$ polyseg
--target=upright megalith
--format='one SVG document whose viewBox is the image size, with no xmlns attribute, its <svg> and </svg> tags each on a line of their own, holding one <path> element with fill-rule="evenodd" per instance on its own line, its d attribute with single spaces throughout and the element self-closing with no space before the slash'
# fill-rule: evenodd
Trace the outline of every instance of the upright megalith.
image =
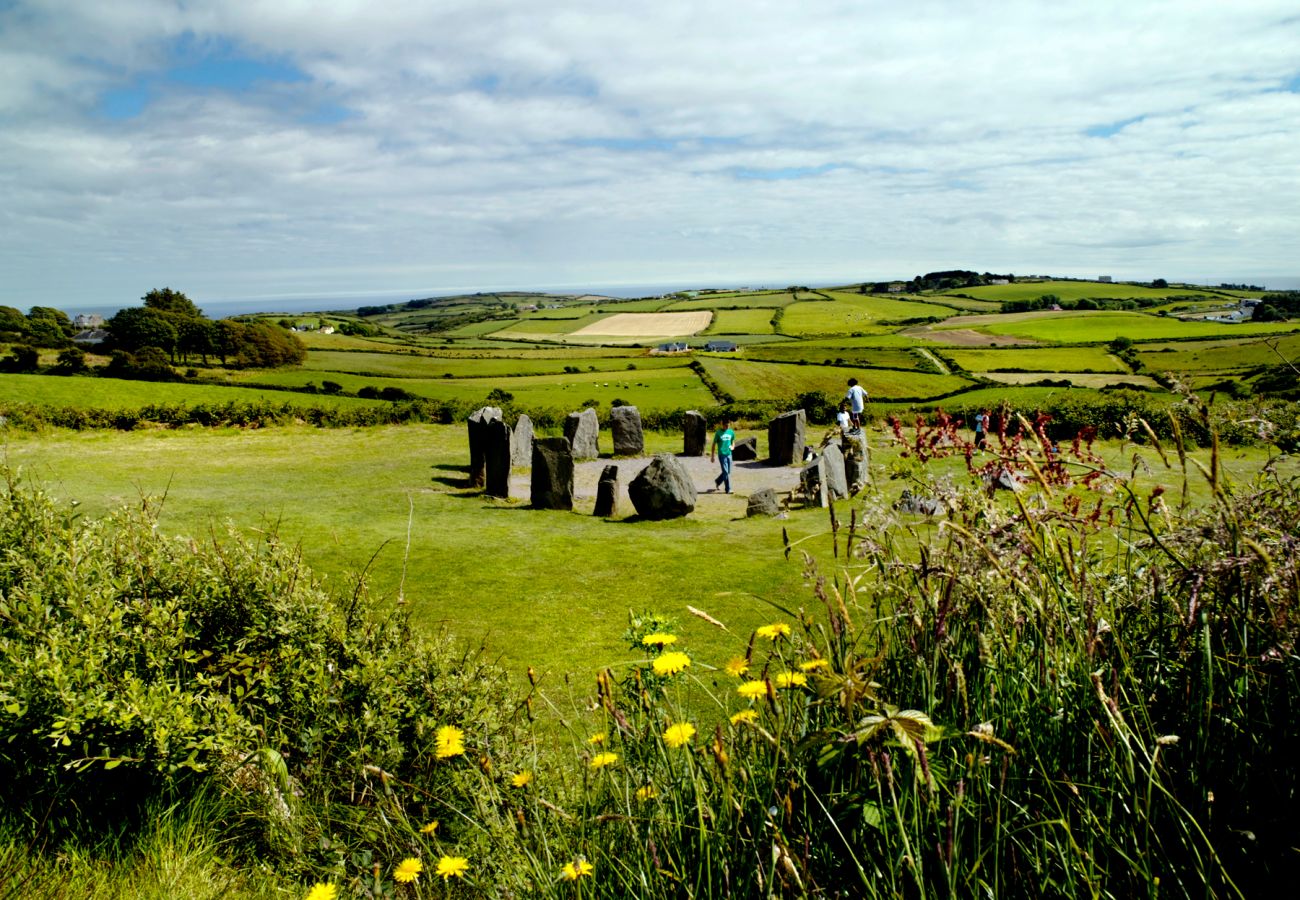
<svg viewBox="0 0 1300 900">
<path fill-rule="evenodd" d="M 736 441 L 733 445 L 732 461 L 753 461 L 757 460 L 759 456 L 757 438 L 753 436 L 750 436 Z"/>
<path fill-rule="evenodd" d="M 617 465 L 609 465 L 604 467 L 597 486 L 596 500 L 593 515 L 599 517 L 613 517 L 617 515 L 619 484 L 619 470 Z"/>
<path fill-rule="evenodd" d="M 485 484 L 485 431 L 487 423 L 502 419 L 502 409 L 494 407 L 483 407 L 471 414 L 467 421 L 470 456 L 470 481 L 473 486 L 480 487 Z"/>
<path fill-rule="evenodd" d="M 660 520 L 685 516 L 693 510 L 697 497 L 697 491 L 689 475 L 679 460 L 671 454 L 659 454 L 630 483 L 628 489 L 629 496 L 638 514 L 645 519 Z"/>
<path fill-rule="evenodd" d="M 841 442 L 845 463 L 846 480 L 851 491 L 855 493 L 867 484 L 870 478 L 869 464 L 870 460 L 869 448 L 865 432 L 860 430 L 844 435 Z"/>
<path fill-rule="evenodd" d="M 485 488 L 488 495 L 501 498 L 508 498 L 512 463 L 511 428 L 501 419 L 493 419 L 484 424 L 483 445 L 485 461 Z"/>
<path fill-rule="evenodd" d="M 769 455 L 768 464 L 775 466 L 788 466 L 803 459 L 806 424 L 805 411 L 801 409 L 784 413 L 772 420 L 768 428 Z"/>
<path fill-rule="evenodd" d="M 824 472 L 824 457 L 816 457 L 804 465 L 800 472 L 800 485 L 809 506 L 826 507 L 828 502 L 828 494 L 826 480 Z"/>
<path fill-rule="evenodd" d="M 590 459 L 599 457 L 598 437 L 599 433 L 599 422 L 596 411 L 591 407 L 579 412 L 569 412 L 564 424 L 564 436 L 569 440 L 573 459 Z"/>
<path fill-rule="evenodd" d="M 697 457 L 705 455 L 707 448 L 707 421 L 704 415 L 694 410 L 686 411 L 683 417 L 683 456 L 692 457 Z"/>
<path fill-rule="evenodd" d="M 512 431 L 512 466 L 517 467 L 528 467 L 531 463 L 533 437 L 534 433 L 530 417 L 525 414 L 520 414 Z"/>
<path fill-rule="evenodd" d="M 637 407 L 624 405 L 611 408 L 609 415 L 609 424 L 615 456 L 641 456 L 644 452 L 644 441 L 641 417 Z"/>
<path fill-rule="evenodd" d="M 822 464 L 821 471 L 826 484 L 827 491 L 834 499 L 843 499 L 849 496 L 848 482 L 846 476 L 845 458 L 839 447 L 833 443 L 824 448 L 821 459 Z"/>
<path fill-rule="evenodd" d="M 574 471 L 573 457 L 568 439 L 564 437 L 534 439 L 531 466 L 531 503 L 534 509 L 552 509 L 573 510 Z"/>
</svg>

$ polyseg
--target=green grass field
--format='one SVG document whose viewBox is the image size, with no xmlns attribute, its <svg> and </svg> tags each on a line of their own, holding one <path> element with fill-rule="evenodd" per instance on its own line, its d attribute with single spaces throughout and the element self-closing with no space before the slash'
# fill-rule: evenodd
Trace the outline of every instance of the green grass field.
<svg viewBox="0 0 1300 900">
<path fill-rule="evenodd" d="M 917 301 L 897 300 L 882 295 L 832 294 L 834 301 L 801 301 L 786 308 L 781 324 L 781 331 L 794 335 L 819 335 L 860 332 L 882 321 L 934 316 L 942 318 L 952 315 L 954 311 L 950 308 Z"/>
<path fill-rule="evenodd" d="M 1062 343 L 1099 343 L 1125 336 L 1136 341 L 1175 338 L 1219 338 L 1237 336 L 1244 337 L 1292 331 L 1300 327 L 1300 322 L 1234 324 L 1191 321 L 1136 312 L 1108 311 L 1093 311 L 1084 313 L 1065 312 L 1012 314 L 994 316 L 962 317 L 966 322 L 949 321 L 936 326 L 932 336 L 942 340 L 942 329 L 959 327 L 972 329 L 988 334 L 1007 335 L 1035 341 Z"/>
<path fill-rule="evenodd" d="M 1128 284 L 1081 281 L 1044 281 L 1040 282 L 1018 282 L 1006 285 L 988 285 L 958 289 L 945 293 L 952 294 L 962 294 L 982 300 L 1003 301 L 1036 299 L 1046 294 L 1053 294 L 1064 300 L 1074 301 L 1085 298 L 1131 299 L 1143 298 L 1158 299 L 1186 296 L 1206 299 L 1213 298 L 1216 294 L 1202 290 L 1175 286 L 1160 289 Z"/>
<path fill-rule="evenodd" d="M 670 312 L 691 311 L 703 309 L 744 308 L 761 308 L 772 309 L 789 305 L 795 301 L 795 297 L 788 292 L 757 292 L 747 293 L 706 294 L 692 299 L 680 299 L 660 311 Z"/>
<path fill-rule="evenodd" d="M 631 357 L 624 354 L 605 356 L 552 355 L 544 357 L 528 355 L 512 355 L 440 357 L 408 354 L 311 351 L 302 370 L 324 373 L 343 373 L 408 378 L 491 377 L 563 373 L 565 367 L 576 367 L 584 371 L 590 368 L 604 372 L 627 371 L 629 365 L 639 369 L 669 368 L 687 365 L 687 360 L 652 356 L 645 354 Z M 260 381 L 266 372 L 255 370 L 248 373 L 236 373 L 235 380 Z"/>
<path fill-rule="evenodd" d="M 701 358 L 706 371 L 725 391 L 742 400 L 786 399 L 807 391 L 823 391 L 839 397 L 845 392 L 847 378 L 856 377 L 873 398 L 926 397 L 949 393 L 971 383 L 960 377 L 914 372 L 833 366 L 800 365 L 717 358 Z"/>
<path fill-rule="evenodd" d="M 1007 373 L 1003 372 L 989 372 L 983 374 L 991 380 L 1008 384 L 1027 385 L 1043 380 L 1059 381 L 1064 380 L 1075 386 L 1097 389 L 1114 385 L 1123 385 L 1155 390 L 1159 385 L 1150 376 L 1127 373 L 1036 372 Z"/>
<path fill-rule="evenodd" d="M 553 340 L 556 336 L 565 335 L 607 317 L 601 314 L 586 312 L 579 316 L 570 315 L 563 317 L 548 317 L 533 315 L 522 318 L 515 324 L 491 333 L 504 337 L 540 337 Z"/>
<path fill-rule="evenodd" d="M 901 348 L 851 347 L 840 345 L 819 344 L 815 346 L 809 342 L 793 342 L 787 345 L 765 345 L 747 348 L 744 355 L 748 359 L 782 362 L 796 362 L 805 361 L 812 364 L 829 364 L 871 367 L 914 369 L 922 364 L 922 359 L 915 351 Z"/>
<path fill-rule="evenodd" d="M 83 409 L 128 410 L 150 405 L 215 405 L 236 402 L 269 402 L 296 406 L 328 408 L 378 404 L 383 401 L 214 385 L 143 382 L 99 377 L 68 377 L 28 374 L 0 374 L 0 403 L 31 403 L 39 405 Z"/>
<path fill-rule="evenodd" d="M 1010 347 L 1003 349 L 953 349 L 942 351 L 943 355 L 951 359 L 969 372 L 987 372 L 1002 369 L 1020 369 L 1031 372 L 1128 372 L 1129 368 L 1103 347 L 1036 348 L 1022 347 Z"/>
<path fill-rule="evenodd" d="M 771 323 L 773 311 L 765 308 L 742 310 L 722 310 L 715 312 L 711 326 L 703 333 L 720 335 L 741 334 L 770 334 L 773 330 Z"/>
<path fill-rule="evenodd" d="M 1157 371 L 1184 372 L 1207 371 L 1228 371 L 1253 367 L 1277 365 L 1287 361 L 1294 363 L 1300 360 L 1300 335 L 1291 335 L 1278 338 L 1231 341 L 1200 341 L 1193 343 L 1174 343 L 1163 345 L 1144 345 L 1139 348 L 1139 356 L 1147 367 Z"/>
</svg>

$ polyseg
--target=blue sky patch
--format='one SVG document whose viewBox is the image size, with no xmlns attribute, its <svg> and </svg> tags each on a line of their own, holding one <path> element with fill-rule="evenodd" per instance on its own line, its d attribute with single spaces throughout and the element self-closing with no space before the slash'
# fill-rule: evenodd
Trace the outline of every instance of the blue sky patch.
<svg viewBox="0 0 1300 900">
<path fill-rule="evenodd" d="M 1106 124 L 1096 125 L 1085 129 L 1085 135 L 1092 137 L 1105 138 L 1110 137 L 1118 133 L 1130 125 L 1143 121 L 1146 117 L 1143 115 Z"/>
<path fill-rule="evenodd" d="M 357 111 L 338 104 L 324 103 L 298 117 L 299 121 L 305 124 L 322 125 L 333 125 L 352 119 L 361 117 Z"/>
<path fill-rule="evenodd" d="M 735 178 L 745 180 L 766 180 L 770 181 L 787 180 L 794 180 L 820 176 L 841 166 L 829 163 L 813 167 L 785 167 L 773 168 L 739 167 L 732 169 L 732 173 Z"/>
<path fill-rule="evenodd" d="M 1284 84 L 1284 90 L 1288 92 L 1300 94 L 1300 74 L 1297 74 Z"/>
</svg>

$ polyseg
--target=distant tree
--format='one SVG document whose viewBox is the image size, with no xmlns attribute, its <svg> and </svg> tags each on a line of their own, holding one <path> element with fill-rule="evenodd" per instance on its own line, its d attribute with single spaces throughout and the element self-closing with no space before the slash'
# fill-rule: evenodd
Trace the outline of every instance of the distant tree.
<svg viewBox="0 0 1300 900">
<path fill-rule="evenodd" d="M 329 394 L 339 394 L 343 389 L 342 385 L 331 380 L 324 380 L 321 385 L 322 392 Z"/>
<path fill-rule="evenodd" d="M 1133 345 L 1132 339 L 1126 336 L 1117 336 L 1108 343 L 1108 350 L 1113 353 L 1120 354 L 1130 349 Z"/>
<path fill-rule="evenodd" d="M 1151 288 L 1164 289 L 1168 288 L 1168 283 L 1166 279 L 1158 278 L 1151 281 Z"/>
<path fill-rule="evenodd" d="M 33 346 L 19 345 L 11 348 L 9 356 L 0 361 L 0 368 L 7 372 L 20 373 L 36 372 L 39 366 L 39 353 Z"/>
<path fill-rule="evenodd" d="M 203 316 L 202 312 L 184 293 L 168 288 L 155 289 L 148 292 L 142 299 L 146 308 L 193 318 Z"/>
<path fill-rule="evenodd" d="M 0 306 L 0 332 L 19 334 L 25 334 L 28 326 L 28 320 L 18 309 L 8 306 Z"/>
<path fill-rule="evenodd" d="M 504 404 L 509 403 L 515 399 L 513 394 L 500 388 L 494 388 L 487 396 L 488 403 L 497 403 Z"/>
<path fill-rule="evenodd" d="M 384 400 L 393 401 L 404 401 L 416 399 L 416 396 L 405 389 L 393 386 L 385 386 L 379 393 L 379 398 Z"/>
<path fill-rule="evenodd" d="M 1098 303 L 1093 299 L 1084 297 L 1078 300 L 1075 306 L 1075 309 L 1082 310 L 1096 310 L 1100 308 Z"/>
<path fill-rule="evenodd" d="M 136 307 L 121 310 L 108 320 L 106 327 L 110 334 L 113 348 L 134 353 L 145 347 L 159 348 L 170 354 L 175 350 L 178 337 L 177 326 L 162 312 L 146 307 Z"/>
<path fill-rule="evenodd" d="M 67 375 L 77 374 L 87 370 L 86 357 L 84 352 L 78 347 L 70 347 L 61 351 L 58 355 L 56 365 L 53 370 L 54 374 Z"/>
</svg>

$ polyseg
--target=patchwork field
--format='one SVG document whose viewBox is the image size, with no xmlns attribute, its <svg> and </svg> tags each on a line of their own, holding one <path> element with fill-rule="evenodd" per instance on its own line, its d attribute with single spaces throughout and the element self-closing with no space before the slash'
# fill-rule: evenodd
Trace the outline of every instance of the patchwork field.
<svg viewBox="0 0 1300 900">
<path fill-rule="evenodd" d="M 703 310 L 694 312 L 626 313 L 618 313 L 569 331 L 574 337 L 595 337 L 604 336 L 627 337 L 668 336 L 690 336 L 704 330 L 712 320 L 712 313 Z"/>
</svg>

